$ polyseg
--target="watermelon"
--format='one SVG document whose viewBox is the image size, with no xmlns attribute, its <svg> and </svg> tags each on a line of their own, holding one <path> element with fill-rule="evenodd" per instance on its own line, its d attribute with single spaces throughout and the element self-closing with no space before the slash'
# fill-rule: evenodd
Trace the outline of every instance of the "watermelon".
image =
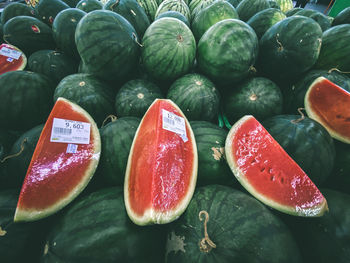
<svg viewBox="0 0 350 263">
<path fill-rule="evenodd" d="M 298 108 L 304 107 L 304 101 L 305 95 L 307 91 L 310 86 L 318 77 L 322 76 L 326 78 L 346 90 L 350 92 L 350 78 L 344 74 L 340 73 L 337 69 L 329 70 L 320 70 L 314 69 L 307 72 L 300 77 L 293 85 L 288 88 L 290 89 L 284 89 L 285 95 L 284 105 L 285 111 L 291 114 L 296 114 Z"/>
<path fill-rule="evenodd" d="M 299 250 L 296 243 L 293 238 L 291 233 L 285 224 L 267 208 L 259 202 L 247 194 L 232 188 L 220 185 L 208 185 L 197 189 L 184 215 L 178 220 L 169 226 L 166 244 L 166 257 L 165 262 L 171 263 L 184 262 L 196 262 L 200 263 L 209 262 L 235 262 L 254 263 L 259 262 L 282 263 L 298 263 L 302 262 Z"/>
<path fill-rule="evenodd" d="M 77 25 L 81 19 L 86 13 L 80 9 L 74 8 L 70 8 L 62 11 L 58 13 L 52 25 L 53 38 L 58 48 L 66 54 L 77 60 L 81 60 L 80 59 L 76 46 L 74 36 L 75 36 L 75 32 Z"/>
<path fill-rule="evenodd" d="M 260 77 L 253 77 L 255 78 L 250 78 L 241 82 L 225 93 L 223 100 L 223 109 L 229 122 L 233 123 L 245 115 L 254 115 L 259 120 L 263 120 L 269 117 L 282 113 L 283 99 L 280 88 L 272 81 L 266 78 Z"/>
<path fill-rule="evenodd" d="M 167 11 L 165 12 L 164 12 L 158 15 L 155 19 L 156 20 L 157 20 L 164 17 L 171 17 L 176 18 L 183 22 L 190 28 L 190 25 L 187 19 L 184 15 L 177 11 Z"/>
<path fill-rule="evenodd" d="M 165 17 L 153 22 L 146 31 L 142 40 L 142 51 L 141 55 L 143 66 L 148 74 L 155 79 L 166 81 L 172 81 L 181 76 L 189 72 L 194 63 L 196 52 L 196 43 L 193 35 L 190 29 L 182 22 L 178 19 L 170 17 Z"/>
<path fill-rule="evenodd" d="M 97 166 L 99 160 L 101 147 L 99 131 L 94 121 L 86 111 L 77 105 L 63 98 L 59 98 L 56 102 L 46 122 L 37 144 L 21 189 L 14 218 L 14 222 L 27 221 L 34 221 L 48 216 L 60 210 L 74 199 L 86 186 L 93 175 Z M 55 191 L 51 191 L 54 187 Z"/>
<path fill-rule="evenodd" d="M 319 24 L 323 32 L 324 31 L 325 31 L 331 27 L 331 23 L 327 16 L 323 14 L 316 10 L 308 9 L 303 9 L 293 14 L 312 18 L 313 19 Z"/>
<path fill-rule="evenodd" d="M 75 7 L 87 13 L 88 13 L 95 10 L 99 10 L 103 9 L 103 5 L 100 1 L 96 0 L 80 0 Z"/>
<path fill-rule="evenodd" d="M 7 44 L 11 44 L 15 46 L 21 50 L 28 56 L 36 51 L 43 49 L 55 49 L 55 43 L 53 39 L 52 32 L 51 28 L 46 24 L 36 18 L 27 16 L 16 16 L 5 23 L 3 27 L 4 36 L 3 38 Z"/>
<path fill-rule="evenodd" d="M 106 10 L 109 10 L 117 13 L 122 16 L 129 21 L 136 31 L 138 35 L 141 39 L 144 34 L 144 33 L 149 26 L 150 22 L 144 10 L 139 4 L 136 0 L 110 0 L 102 7 Z"/>
<path fill-rule="evenodd" d="M 299 245 L 303 257 L 305 262 L 330 262 L 345 263 L 350 262 L 350 248 L 349 244 L 350 234 L 350 210 L 349 205 L 350 199 L 350 195 L 333 190 L 325 187 L 322 191 L 327 199 L 330 208 L 330 212 L 319 218 L 295 218 L 295 220 L 288 220 L 288 225 L 293 232 Z"/>
<path fill-rule="evenodd" d="M 204 9 L 213 3 L 217 1 L 215 0 L 191 0 L 190 5 L 189 3 L 189 7 L 191 14 L 191 20 L 193 20 L 197 15 L 200 11 Z"/>
<path fill-rule="evenodd" d="M 248 20 L 247 23 L 248 24 L 253 28 L 259 39 L 260 39 L 267 30 L 272 26 L 278 22 L 286 18 L 286 16 L 281 10 L 274 8 L 269 8 L 261 11 L 257 13 Z"/>
<path fill-rule="evenodd" d="M 318 23 L 311 18 L 300 16 L 292 16 L 286 18 L 269 28 L 261 38 L 259 44 L 259 59 L 257 67 L 258 71 L 276 81 L 285 81 L 297 79 L 298 76 L 310 69 L 316 62 L 320 52 L 321 44 L 322 31 Z"/>
<path fill-rule="evenodd" d="M 311 85 L 306 93 L 304 102 L 306 111 L 309 117 L 320 123 L 325 127 L 332 137 L 345 143 L 350 143 L 350 127 L 349 123 L 350 113 L 349 109 L 350 101 L 350 93 L 323 77 L 318 77 Z"/>
<path fill-rule="evenodd" d="M 332 178 L 331 174 L 335 158 L 335 152 L 333 140 L 327 131 L 317 122 L 307 117 L 295 115 L 277 115 L 263 121 L 262 124 L 269 133 L 283 148 L 294 161 L 305 171 L 308 176 L 317 186 L 321 186 L 325 182 L 327 178 Z"/>
<path fill-rule="evenodd" d="M 165 232 L 157 226 L 144 228 L 135 225 L 129 220 L 125 211 L 122 188 L 112 187 L 92 193 L 76 202 L 68 208 L 61 218 L 55 223 L 47 237 L 46 242 L 43 246 L 43 254 L 40 262 L 98 262 L 103 263 L 114 262 L 161 262 L 164 256 Z"/>
<path fill-rule="evenodd" d="M 157 17 L 162 13 L 163 13 L 167 11 L 176 11 L 184 15 L 189 23 L 191 20 L 191 13 L 189 8 L 186 3 L 182 0 L 165 0 L 160 3 L 156 12 L 155 17 Z"/>
<path fill-rule="evenodd" d="M 45 76 L 41 74 L 27 71 L 12 71 L 0 75 L 0 98 L 6 98 L 0 105 L 0 122 L 2 127 L 5 127 L 10 130 L 18 130 L 22 131 L 27 130 L 45 121 L 52 107 L 52 99 L 54 88 L 53 83 Z"/>
<path fill-rule="evenodd" d="M 55 102 L 59 97 L 65 98 L 77 104 L 89 113 L 92 117 L 96 123 L 96 124 L 100 126 L 105 118 L 109 115 L 114 113 L 113 100 L 115 94 L 111 88 L 104 82 L 97 78 L 89 74 L 79 73 L 81 74 L 75 74 L 69 75 L 62 79 L 60 83 L 56 87 L 53 98 Z"/>
<path fill-rule="evenodd" d="M 234 7 L 224 0 L 219 0 L 221 1 L 216 1 L 197 13 L 197 15 L 193 17 L 192 24 L 192 30 L 195 37 L 198 42 L 204 33 L 213 25 L 218 22 L 225 19 L 238 19 L 238 14 Z"/>
<path fill-rule="evenodd" d="M 37 51 L 30 56 L 28 60 L 28 66 L 31 71 L 35 72 L 40 73 L 46 76 L 50 79 L 57 85 L 63 78 L 69 75 L 76 73 L 78 69 L 78 63 L 69 56 L 61 52 L 53 50 L 41 50 Z"/>
<path fill-rule="evenodd" d="M 143 8 L 145 12 L 148 17 L 150 23 L 152 23 L 154 21 L 156 12 L 158 8 L 158 4 L 156 0 L 137 0 L 137 1 L 142 8 Z"/>
<path fill-rule="evenodd" d="M 194 134 L 197 146 L 198 156 L 198 168 L 197 185 L 204 185 L 215 184 L 232 185 L 235 181 L 231 179 L 233 179 L 232 174 L 226 161 L 225 154 L 225 140 L 227 136 L 228 132 L 226 129 L 221 128 L 217 125 L 206 121 L 191 121 L 190 124 Z"/>
<path fill-rule="evenodd" d="M 344 24 L 350 24 L 350 7 L 347 7 L 337 14 L 332 23 L 332 27 L 333 26 Z"/>
<path fill-rule="evenodd" d="M 128 76 L 138 63 L 139 59 L 140 46 L 136 32 L 132 25 L 122 16 L 111 11 L 103 10 L 95 10 L 84 16 L 79 22 L 76 28 L 75 35 L 75 40 L 78 52 L 82 60 L 89 72 L 99 77 L 108 81 L 112 80 L 120 82 Z"/>
<path fill-rule="evenodd" d="M 203 75 L 195 73 L 191 73 L 193 74 L 188 74 L 178 79 L 171 85 L 169 89 L 166 97 L 174 102 L 184 112 L 186 116 L 190 121 L 195 120 L 212 121 L 216 120 L 219 113 L 220 101 L 220 95 L 218 90 L 213 83 L 208 78 Z"/>
<path fill-rule="evenodd" d="M 273 0 L 277 2 L 277 3 L 280 7 L 281 11 L 285 13 L 292 9 L 294 5 L 292 0 Z"/>
<path fill-rule="evenodd" d="M 21 70 L 22 70 L 26 67 L 27 63 L 27 58 L 23 52 L 16 47 L 12 45 L 6 44 L 5 43 L 0 45 L 0 75 L 10 71 Z"/>
<path fill-rule="evenodd" d="M 101 181 L 106 185 L 113 186 L 120 186 L 124 185 L 124 180 L 127 162 L 133 139 L 137 129 L 140 123 L 140 119 L 136 117 L 121 117 L 107 124 L 100 129 L 101 139 L 101 156 L 96 175 L 101 177 Z"/>
<path fill-rule="evenodd" d="M 156 99 L 143 117 L 134 137 L 129 156 L 125 175 L 124 186 L 124 195 L 126 210 L 131 220 L 136 224 L 140 225 L 155 224 L 163 224 L 171 222 L 178 218 L 185 210 L 193 194 L 197 177 L 197 169 L 198 161 L 196 144 L 194 136 L 190 126 L 184 115 L 178 107 L 171 100 Z"/>
<path fill-rule="evenodd" d="M 16 16 L 35 16 L 35 13 L 33 8 L 25 4 L 16 2 L 12 2 L 14 3 L 11 3 L 4 8 L 1 13 L 1 23 L 4 24 L 10 19 Z"/>
<path fill-rule="evenodd" d="M 72 8 L 75 8 L 78 3 L 80 0 L 61 0 L 64 2 Z"/>
<path fill-rule="evenodd" d="M 41 132 L 43 128 L 43 123 L 30 129 L 22 134 L 13 144 L 9 153 L 4 160 L 4 164 L 6 165 L 6 171 L 4 179 L 1 185 L 7 188 L 15 188 L 20 189 L 22 185 L 24 179 L 29 165 L 37 143 L 39 139 Z"/>
<path fill-rule="evenodd" d="M 240 19 L 243 21 L 247 22 L 249 19 L 257 13 L 263 10 L 270 8 L 270 3 L 267 1 L 269 0 L 244 0 L 240 2 L 236 9 Z"/>
<path fill-rule="evenodd" d="M 227 161 L 232 171 L 237 179 L 248 192 L 265 204 L 281 212 L 297 216 L 312 217 L 322 216 L 328 209 L 326 200 L 322 194 L 315 185 L 304 172 L 272 137 L 260 123 L 252 116 L 246 115 L 233 125 L 227 137 L 225 145 L 225 150 Z"/>
<path fill-rule="evenodd" d="M 65 9 L 70 8 L 71 7 L 64 2 L 60 0 L 40 0 L 36 6 L 35 5 L 35 9 L 36 17 L 38 18 L 47 24 L 51 26 L 57 14 L 61 11 Z"/>
<path fill-rule="evenodd" d="M 158 86 L 151 82 L 145 79 L 135 79 L 127 82 L 120 88 L 116 96 L 115 101 L 115 109 L 118 117 L 127 116 L 132 116 L 142 118 L 146 111 L 156 98 L 163 98 L 162 92 Z"/>
<path fill-rule="evenodd" d="M 350 55 L 350 45 L 348 45 L 350 38 L 350 24 L 344 24 L 332 27 L 324 32 L 322 35 L 322 44 L 319 56 L 315 65 L 315 68 L 320 69 L 324 69 L 328 70 L 334 68 L 336 68 L 341 71 L 350 71 L 350 64 L 348 58 Z"/>
<path fill-rule="evenodd" d="M 200 71 L 202 72 L 214 81 L 223 85 L 234 82 L 238 82 L 248 76 L 251 71 L 254 71 L 254 65 L 258 55 L 258 39 L 253 29 L 244 22 L 237 19 L 225 19 L 215 24 L 209 28 L 199 40 L 197 52 L 197 61 Z"/>
<path fill-rule="evenodd" d="M 289 10 L 286 12 L 285 13 L 286 16 L 288 17 L 293 15 L 297 12 L 301 10 L 302 10 L 304 9 L 300 7 L 296 7 L 294 8 L 293 8 Z"/>
</svg>

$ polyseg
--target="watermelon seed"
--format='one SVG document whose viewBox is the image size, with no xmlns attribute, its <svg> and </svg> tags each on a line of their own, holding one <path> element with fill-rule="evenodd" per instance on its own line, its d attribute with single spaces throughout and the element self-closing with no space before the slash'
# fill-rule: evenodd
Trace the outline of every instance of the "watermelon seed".
<svg viewBox="0 0 350 263">
<path fill-rule="evenodd" d="M 270 181 L 275 181 L 275 176 L 272 175 L 270 178 Z"/>
<path fill-rule="evenodd" d="M 280 181 L 283 185 L 284 182 L 284 179 L 285 178 L 281 177 L 280 180 Z"/>
<path fill-rule="evenodd" d="M 207 231 L 207 223 L 209 220 L 209 215 L 207 211 L 202 210 L 202 211 L 199 212 L 199 218 L 201 222 L 203 220 L 202 216 L 203 214 L 205 215 L 204 228 L 204 237 L 199 243 L 200 252 L 201 251 L 207 253 L 213 248 L 216 248 L 216 244 L 210 239 L 208 234 Z"/>
<path fill-rule="evenodd" d="M 264 167 L 260 169 L 260 172 L 264 172 L 265 171 L 265 167 Z"/>
</svg>

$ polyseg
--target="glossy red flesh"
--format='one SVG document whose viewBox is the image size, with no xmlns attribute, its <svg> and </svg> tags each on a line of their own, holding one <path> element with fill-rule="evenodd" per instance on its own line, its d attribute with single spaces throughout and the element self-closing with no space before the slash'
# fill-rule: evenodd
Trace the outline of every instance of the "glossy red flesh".
<svg viewBox="0 0 350 263">
<path fill-rule="evenodd" d="M 235 156 L 237 166 L 243 172 L 243 176 L 256 191 L 268 198 L 283 205 L 304 209 L 316 206 L 324 202 L 324 198 L 321 193 L 305 173 L 272 137 L 260 123 L 254 118 L 250 118 L 241 125 L 235 134 L 232 145 L 232 151 Z"/>
<path fill-rule="evenodd" d="M 24 56 L 20 56 L 18 60 L 14 59 L 10 59 L 10 61 L 9 62 L 9 57 L 2 55 L 0 55 L 0 75 L 10 71 L 15 71 L 22 67 L 23 69 L 23 62 L 24 64 L 23 57 Z M 3 46 L 4 46 L 10 49 L 17 50 L 6 44 L 1 44 L 0 47 L 0 51 Z"/>
<path fill-rule="evenodd" d="M 193 161 L 193 153 L 194 149 L 191 141 L 189 128 L 186 122 L 186 130 L 188 141 L 185 143 L 179 135 L 175 133 L 162 128 L 162 108 L 179 116 L 182 116 L 169 102 L 158 100 L 147 112 L 139 129 L 133 150 L 128 188 L 131 209 L 137 214 L 142 216 L 146 210 L 152 208 L 157 211 L 162 212 L 170 210 L 176 207 L 186 195 L 192 176 L 194 164 Z"/>
<path fill-rule="evenodd" d="M 77 153 L 66 153 L 67 143 L 60 143 L 50 142 L 50 136 L 54 117 L 85 122 L 90 122 L 87 118 L 80 113 L 75 112 L 68 103 L 63 101 L 57 101 L 45 125 L 40 137 L 27 172 L 21 191 L 18 203 L 18 208 L 26 210 L 31 209 L 42 210 L 53 205 L 59 200 L 67 196 L 81 181 L 90 163 L 94 152 L 93 137 L 94 137 L 92 128 L 90 134 L 90 144 L 78 144 L 78 148 Z"/>
<path fill-rule="evenodd" d="M 310 92 L 308 97 L 309 105 L 310 109 L 320 118 L 325 125 L 338 134 L 343 137 L 350 138 L 350 93 L 333 83 L 327 79 L 322 79 L 322 81 L 316 82 L 312 88 Z"/>
</svg>

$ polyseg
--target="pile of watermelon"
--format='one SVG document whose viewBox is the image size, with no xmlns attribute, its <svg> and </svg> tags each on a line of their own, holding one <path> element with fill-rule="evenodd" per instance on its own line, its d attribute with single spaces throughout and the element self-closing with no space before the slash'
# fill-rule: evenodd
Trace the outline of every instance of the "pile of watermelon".
<svg viewBox="0 0 350 263">
<path fill-rule="evenodd" d="M 350 6 L 333 18 L 314 10 L 294 8 L 291 0 L 24 0 L 7 2 L 0 14 L 0 244 L 1 262 L 162 262 L 225 262 L 253 263 L 350 262 Z"/>
</svg>

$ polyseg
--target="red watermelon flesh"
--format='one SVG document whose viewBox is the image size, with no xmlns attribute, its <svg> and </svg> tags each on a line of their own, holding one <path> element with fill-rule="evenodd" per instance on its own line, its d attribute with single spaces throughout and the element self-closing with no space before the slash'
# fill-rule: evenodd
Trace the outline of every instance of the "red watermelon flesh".
<svg viewBox="0 0 350 263">
<path fill-rule="evenodd" d="M 161 224 L 171 222 L 181 215 L 187 206 L 193 194 L 197 176 L 197 150 L 193 133 L 189 124 L 183 113 L 172 101 L 159 99 L 154 101 L 144 116 L 135 135 L 129 156 L 125 179 L 124 193 L 126 209 L 132 221 L 139 225 L 153 224 L 156 223 Z M 171 122 L 175 123 L 175 120 L 168 120 L 167 113 L 172 118 L 177 118 L 183 125 L 178 132 L 164 129 L 163 125 L 168 125 L 164 122 Z"/>
<path fill-rule="evenodd" d="M 100 154 L 100 137 L 98 129 L 95 123 L 85 110 L 63 98 L 59 98 L 55 104 L 48 118 L 41 134 L 30 163 L 20 194 L 14 219 L 16 221 L 32 221 L 49 216 L 65 206 L 77 196 L 85 187 L 93 175 L 98 163 Z M 77 143 L 51 142 L 51 136 L 54 118 L 77 121 L 83 123 L 83 125 L 90 124 L 90 130 L 89 143 Z M 68 133 L 69 129 L 59 131 Z"/>
<path fill-rule="evenodd" d="M 25 68 L 27 63 L 27 59 L 24 53 L 16 47 L 12 45 L 6 44 L 5 43 L 0 45 L 0 75 L 5 73 L 11 71 L 21 70 Z"/>
<path fill-rule="evenodd" d="M 236 123 L 231 129 L 227 137 L 225 147 L 226 157 L 230 167 L 238 181 L 254 196 L 265 204 L 285 213 L 301 216 L 320 216 L 328 209 L 326 200 L 318 189 L 305 173 L 274 139 L 260 123 L 252 116 L 245 116 Z"/>
<path fill-rule="evenodd" d="M 305 96 L 305 108 L 309 117 L 315 120 L 325 127 L 332 137 L 345 143 L 350 143 L 350 93 L 323 77 L 319 77 L 310 86 Z"/>
</svg>

